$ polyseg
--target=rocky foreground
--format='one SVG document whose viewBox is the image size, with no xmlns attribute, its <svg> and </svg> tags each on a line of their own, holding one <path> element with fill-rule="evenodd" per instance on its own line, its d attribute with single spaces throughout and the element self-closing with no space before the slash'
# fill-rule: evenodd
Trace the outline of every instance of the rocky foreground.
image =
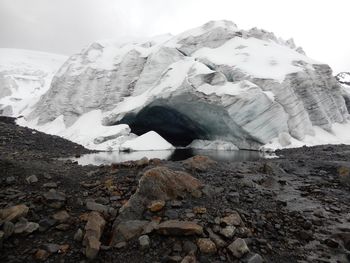
<svg viewBox="0 0 350 263">
<path fill-rule="evenodd" d="M 47 135 L 15 125 L 11 119 L 0 118 L 0 262 L 29 262 L 34 261 L 57 262 L 85 262 L 93 260 L 97 262 L 245 262 L 253 263 L 266 262 L 350 262 L 350 146 L 325 146 L 279 151 L 280 158 L 255 162 L 219 163 L 202 156 L 197 156 L 181 162 L 171 162 L 154 159 L 100 166 L 82 166 L 70 161 L 62 161 L 57 158 L 83 154 L 88 151 L 82 147 L 60 138 Z"/>
</svg>

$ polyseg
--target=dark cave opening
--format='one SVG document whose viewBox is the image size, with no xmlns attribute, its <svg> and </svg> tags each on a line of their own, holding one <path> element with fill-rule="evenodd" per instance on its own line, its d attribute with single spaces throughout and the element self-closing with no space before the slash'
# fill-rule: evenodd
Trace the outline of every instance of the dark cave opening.
<svg viewBox="0 0 350 263">
<path fill-rule="evenodd" d="M 208 133 L 193 120 L 192 120 L 183 114 L 169 107 L 163 106 L 147 106 L 136 114 L 128 114 L 117 124 L 128 124 L 130 127 L 132 132 L 138 135 L 141 135 L 152 130 L 159 134 L 170 143 L 175 146 L 186 146 L 196 139 L 202 139 L 204 140 L 209 139 Z"/>
</svg>

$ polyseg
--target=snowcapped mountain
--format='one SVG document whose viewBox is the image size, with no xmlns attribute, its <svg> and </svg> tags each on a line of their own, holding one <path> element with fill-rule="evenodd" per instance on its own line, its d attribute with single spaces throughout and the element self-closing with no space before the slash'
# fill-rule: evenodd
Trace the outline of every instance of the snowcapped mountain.
<svg viewBox="0 0 350 263">
<path fill-rule="evenodd" d="M 32 111 L 33 106 L 39 99 L 50 87 L 51 81 L 58 68 L 63 64 L 67 57 L 59 55 L 27 50 L 0 48 L 0 114 L 8 116 L 15 116 L 24 115 Z"/>
<path fill-rule="evenodd" d="M 110 41 L 98 41 L 69 58 L 53 78 L 50 89 L 40 100 L 33 111 L 19 122 L 23 125 L 27 125 L 49 133 L 60 135 L 91 148 L 104 149 L 109 148 L 118 149 L 124 147 L 127 141 L 140 139 L 136 137 L 153 130 L 173 145 L 203 144 L 208 145 L 225 145 L 224 148 L 258 149 L 263 146 L 276 148 L 327 143 L 350 142 L 350 136 L 345 136 L 343 131 L 349 117 L 340 86 L 332 75 L 332 71 L 330 67 L 307 57 L 301 48 L 295 46 L 293 40 L 285 41 L 276 37 L 273 33 L 258 29 L 242 30 L 230 21 L 212 21 L 198 28 L 192 29 L 176 36 L 164 36 L 151 39 L 123 43 Z M 161 138 L 151 140 L 153 144 L 161 140 Z"/>
</svg>

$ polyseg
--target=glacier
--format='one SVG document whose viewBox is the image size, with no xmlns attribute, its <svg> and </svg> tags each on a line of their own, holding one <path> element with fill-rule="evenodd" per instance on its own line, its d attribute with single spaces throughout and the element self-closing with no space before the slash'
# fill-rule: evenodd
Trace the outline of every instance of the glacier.
<svg viewBox="0 0 350 263">
<path fill-rule="evenodd" d="M 158 138 L 163 137 L 168 143 L 163 142 L 165 147 L 193 145 L 219 149 L 248 149 L 253 150 L 333 143 L 350 143 L 349 114 L 343 90 L 333 75 L 332 69 L 327 65 L 307 57 L 302 49 L 296 46 L 292 39 L 285 41 L 268 31 L 256 28 L 245 30 L 239 29 L 233 22 L 223 20 L 210 22 L 175 36 L 166 35 L 126 42 L 108 40 L 95 42 L 68 58 L 54 75 L 50 86 L 30 112 L 26 111 L 18 123 L 49 133 L 61 136 L 82 144 L 90 149 L 117 150 L 122 146 L 149 132 Z"/>
<path fill-rule="evenodd" d="M 66 56 L 48 53 L 27 50 L 0 48 L 0 115 L 11 116 L 16 116 L 25 115 L 31 112 L 34 106 L 38 101 L 42 95 L 46 93 L 50 87 L 52 78 L 63 63 L 67 60 Z"/>
</svg>

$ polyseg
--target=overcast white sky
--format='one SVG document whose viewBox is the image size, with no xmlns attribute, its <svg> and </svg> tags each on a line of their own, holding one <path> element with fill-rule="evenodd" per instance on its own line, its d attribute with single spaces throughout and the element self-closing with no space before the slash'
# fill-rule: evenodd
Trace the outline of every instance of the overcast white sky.
<svg viewBox="0 0 350 263">
<path fill-rule="evenodd" d="M 246 29 L 256 26 L 273 32 L 277 35 L 286 39 L 293 37 L 297 45 L 302 46 L 308 55 L 317 60 L 330 64 L 335 72 L 344 71 L 350 71 L 350 0 L 124 0 L 0 0 L 0 47 L 31 49 L 66 54 L 73 54 L 94 40 L 132 36 L 149 36 L 167 33 L 175 34 L 200 25 L 210 20 L 225 19 L 234 21 L 240 28 Z"/>
</svg>

